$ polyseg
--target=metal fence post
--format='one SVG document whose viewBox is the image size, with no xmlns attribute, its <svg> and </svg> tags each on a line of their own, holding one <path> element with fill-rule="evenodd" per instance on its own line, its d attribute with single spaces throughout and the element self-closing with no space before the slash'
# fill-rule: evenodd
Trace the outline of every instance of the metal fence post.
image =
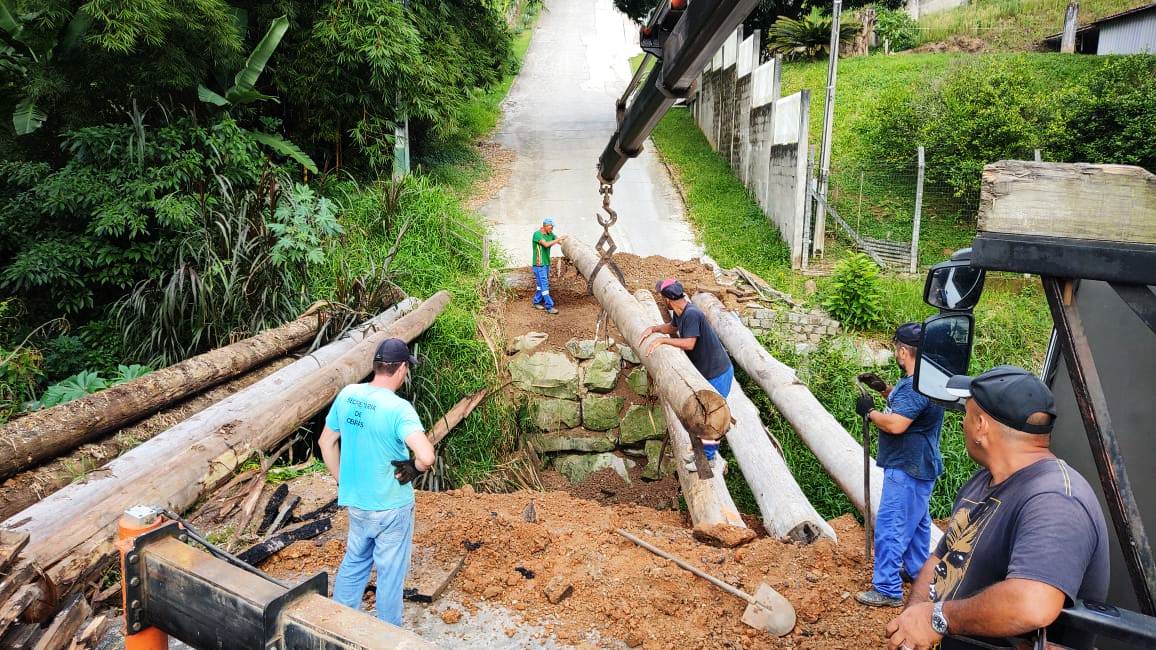
<svg viewBox="0 0 1156 650">
<path fill-rule="evenodd" d="M 488 234 L 484 234 L 482 238 L 482 265 L 483 271 L 488 271 L 490 267 L 490 242 Z"/>
<path fill-rule="evenodd" d="M 812 222 L 814 203 L 812 196 L 814 186 L 812 172 L 815 155 L 815 146 L 810 144 L 806 165 L 806 170 L 804 175 L 805 193 L 803 228 L 803 253 L 801 263 L 803 271 L 809 268 L 809 260 L 813 252 L 812 240 L 813 236 Z"/>
<path fill-rule="evenodd" d="M 818 184 L 818 194 L 826 201 L 827 195 L 833 133 L 834 106 L 841 35 L 840 24 L 842 0 L 834 0 L 832 11 L 832 22 L 825 105 L 824 125 Z M 824 250 L 825 228 L 825 211 L 819 211 L 816 216 L 813 240 L 814 250 L 822 254 Z"/>
<path fill-rule="evenodd" d="M 1034 158 L 1035 162 L 1042 162 L 1042 151 L 1038 148 L 1034 150 Z"/>
<path fill-rule="evenodd" d="M 925 151 L 923 146 L 919 146 L 917 150 L 918 160 L 916 192 L 910 256 L 910 266 L 908 270 L 912 273 L 916 273 L 918 263 L 920 228 L 924 184 L 925 164 Z"/>
</svg>

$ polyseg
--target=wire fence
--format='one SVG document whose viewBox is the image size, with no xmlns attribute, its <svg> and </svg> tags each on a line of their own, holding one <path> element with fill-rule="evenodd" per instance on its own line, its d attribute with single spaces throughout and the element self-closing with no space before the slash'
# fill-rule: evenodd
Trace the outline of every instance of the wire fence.
<svg viewBox="0 0 1156 650">
<path fill-rule="evenodd" d="M 831 219 L 833 234 L 840 233 L 855 246 L 872 257 L 880 266 L 912 272 L 941 260 L 955 250 L 968 246 L 973 237 L 979 197 L 974 193 L 958 190 L 936 173 L 936 160 L 933 151 L 922 157 L 914 149 L 908 163 L 869 160 L 831 166 L 828 176 L 828 186 L 825 202 L 818 194 L 818 182 L 811 180 L 811 190 L 816 218 L 822 211 Z M 1019 152 L 1015 159 L 1042 160 L 1039 150 Z M 818 178 L 818 170 L 812 170 L 812 180 Z"/>
</svg>

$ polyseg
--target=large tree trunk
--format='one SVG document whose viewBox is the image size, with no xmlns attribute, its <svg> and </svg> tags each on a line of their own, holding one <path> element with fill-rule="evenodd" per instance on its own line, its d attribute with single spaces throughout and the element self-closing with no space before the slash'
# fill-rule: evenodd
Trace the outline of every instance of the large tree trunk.
<svg viewBox="0 0 1156 650">
<path fill-rule="evenodd" d="M 0 428 L 0 447 L 6 451 L 0 457 L 0 479 L 62 454 L 102 434 L 116 430 L 157 410 L 239 374 L 308 343 L 316 334 L 325 317 L 318 312 L 303 316 L 282 326 L 238 342 L 186 360 L 131 381 L 67 403 L 32 413 L 14 420 Z"/>
<path fill-rule="evenodd" d="M 822 536 L 837 541 L 836 533 L 817 512 L 802 491 L 763 425 L 758 409 L 744 393 L 738 382 L 734 381 L 727 401 L 737 422 L 728 433 L 726 439 L 761 511 L 764 526 L 771 535 L 779 539 L 810 543 Z"/>
<path fill-rule="evenodd" d="M 0 482 L 0 522 L 73 482 L 86 479 L 89 474 L 126 451 L 151 439 L 176 423 L 185 420 L 293 362 L 292 358 L 282 357 L 188 398 L 127 427 L 80 446 L 70 452 L 25 471 L 17 473 Z"/>
<path fill-rule="evenodd" d="M 652 322 L 628 291 L 609 269 L 604 268 L 593 281 L 593 293 L 612 318 L 629 345 L 635 347 L 661 398 L 671 405 L 688 432 L 701 438 L 720 439 L 730 427 L 731 417 L 725 400 L 694 367 L 684 352 L 669 346 L 661 346 L 648 356 L 644 354 L 650 342 L 660 335 L 653 335 L 640 344 L 641 334 Z M 563 251 L 585 277 L 589 278 L 600 259 L 592 248 L 569 236 L 561 241 Z"/>
<path fill-rule="evenodd" d="M 329 346 L 238 393 L 115 460 L 85 484 L 69 486 L 2 523 L 3 528 L 28 532 L 32 537 L 22 556 L 44 567 L 62 595 L 80 585 L 104 567 L 114 554 L 113 541 L 116 520 L 125 509 L 137 504 L 159 504 L 177 512 L 187 509 L 204 493 L 224 482 L 254 451 L 271 449 L 331 401 L 342 387 L 365 377 L 371 371 L 373 351 L 382 339 L 395 337 L 410 341 L 426 330 L 449 302 L 449 294 L 441 291 L 409 314 L 382 328 L 380 320 L 368 328 Z"/>
<path fill-rule="evenodd" d="M 702 309 L 721 340 L 739 366 L 767 393 L 774 405 L 812 451 L 827 472 L 860 512 L 864 512 L 866 504 L 863 481 L 863 448 L 822 405 L 797 377 L 793 369 L 774 358 L 756 339 L 735 314 L 728 312 L 716 297 L 707 293 L 698 293 L 693 300 Z M 878 511 L 883 483 L 883 471 L 871 462 L 871 493 L 873 518 Z M 931 549 L 935 548 L 942 533 L 934 524 L 931 531 Z"/>
<path fill-rule="evenodd" d="M 728 539 L 742 539 L 753 533 L 747 533 L 748 528 L 738 512 L 721 473 L 715 473 L 711 479 L 701 479 L 696 472 L 687 471 L 683 460 L 691 455 L 691 439 L 669 404 L 663 401 L 664 408 L 673 456 L 676 463 L 676 471 L 692 524 L 699 537 L 710 537 L 721 543 Z M 659 309 L 651 292 L 639 289 L 635 294 L 636 299 L 643 309 L 647 324 L 658 324 L 663 323 Z"/>
</svg>

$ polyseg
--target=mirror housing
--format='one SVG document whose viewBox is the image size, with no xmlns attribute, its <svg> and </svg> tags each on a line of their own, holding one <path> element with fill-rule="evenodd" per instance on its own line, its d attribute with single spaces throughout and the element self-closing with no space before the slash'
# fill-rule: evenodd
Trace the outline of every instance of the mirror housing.
<svg viewBox="0 0 1156 650">
<path fill-rule="evenodd" d="M 947 380 L 954 375 L 965 375 L 968 371 L 974 331 L 974 318 L 969 312 L 946 312 L 924 320 L 913 382 L 916 391 L 944 407 L 959 410 L 963 408 L 963 400 L 946 389 Z"/>
<path fill-rule="evenodd" d="M 985 270 L 970 266 L 971 249 L 963 249 L 953 254 L 951 260 L 933 266 L 928 271 L 925 283 L 923 298 L 928 305 L 946 311 L 969 311 L 975 307 L 982 293 L 985 277 Z"/>
</svg>

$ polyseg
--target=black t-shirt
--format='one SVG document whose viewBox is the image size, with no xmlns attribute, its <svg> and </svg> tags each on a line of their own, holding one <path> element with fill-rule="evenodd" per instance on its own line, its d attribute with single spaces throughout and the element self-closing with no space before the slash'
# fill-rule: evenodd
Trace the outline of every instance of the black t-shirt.
<svg viewBox="0 0 1156 650">
<path fill-rule="evenodd" d="M 688 303 L 681 316 L 673 313 L 672 322 L 680 338 L 697 337 L 696 344 L 687 354 L 693 365 L 707 379 L 713 379 L 721 375 L 731 367 L 731 361 L 717 335 L 707 321 L 702 311 L 694 303 Z"/>
<path fill-rule="evenodd" d="M 960 489 L 947 530 L 934 554 L 940 559 L 929 591 L 932 601 L 970 598 L 989 586 L 1008 578 L 1020 578 L 1046 583 L 1064 592 L 1069 606 L 1074 599 L 1106 600 L 1109 578 L 1108 534 L 1100 504 L 1086 480 L 1060 459 L 1049 458 L 1023 468 L 998 485 L 990 485 L 991 473 L 982 468 Z M 1072 647 L 1091 647 L 1089 639 L 1064 639 L 1064 643 Z M 945 638 L 943 649 L 969 647 Z M 1001 639 L 985 639 L 987 643 L 1013 645 Z"/>
</svg>

